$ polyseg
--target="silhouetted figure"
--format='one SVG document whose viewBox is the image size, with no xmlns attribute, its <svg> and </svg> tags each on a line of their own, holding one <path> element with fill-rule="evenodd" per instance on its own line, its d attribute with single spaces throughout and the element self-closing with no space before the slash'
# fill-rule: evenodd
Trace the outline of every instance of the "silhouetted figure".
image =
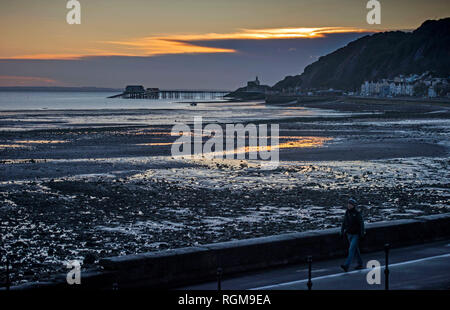
<svg viewBox="0 0 450 310">
<path fill-rule="evenodd" d="M 345 272 L 347 272 L 352 262 L 354 257 L 356 256 L 358 263 L 357 267 L 355 269 L 363 269 L 363 262 L 360 254 L 359 247 L 359 241 L 365 235 L 364 222 L 361 214 L 357 208 L 357 204 L 356 199 L 350 198 L 348 202 L 347 207 L 341 229 L 341 235 L 347 238 L 349 243 L 349 247 L 348 256 L 345 262 L 341 267 Z"/>
</svg>

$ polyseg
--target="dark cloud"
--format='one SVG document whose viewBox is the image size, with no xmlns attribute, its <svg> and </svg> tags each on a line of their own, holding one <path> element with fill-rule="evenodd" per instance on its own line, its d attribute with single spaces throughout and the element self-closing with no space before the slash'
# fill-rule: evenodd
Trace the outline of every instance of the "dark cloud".
<svg viewBox="0 0 450 310">
<path fill-rule="evenodd" d="M 78 86 L 121 87 L 127 84 L 142 84 L 148 87 L 210 89 L 235 89 L 256 75 L 260 77 L 263 83 L 271 85 L 286 76 L 301 73 L 305 66 L 316 60 L 318 56 L 327 54 L 357 38 L 368 34 L 358 33 L 347 33 L 343 34 L 330 34 L 323 38 L 307 39 L 225 40 L 192 42 L 197 45 L 235 49 L 237 53 L 185 54 L 168 55 L 148 57 L 86 57 L 79 60 L 0 60 L 0 75 L 23 76 L 38 76 L 59 81 L 65 85 Z"/>
</svg>

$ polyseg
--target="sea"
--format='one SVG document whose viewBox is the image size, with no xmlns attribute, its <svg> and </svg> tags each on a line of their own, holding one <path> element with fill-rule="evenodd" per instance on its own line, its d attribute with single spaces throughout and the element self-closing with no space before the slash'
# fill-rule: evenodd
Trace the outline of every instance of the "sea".
<svg viewBox="0 0 450 310">
<path fill-rule="evenodd" d="M 351 113 L 345 113 L 329 110 L 298 107 L 292 104 L 280 105 L 269 105 L 262 101 L 232 102 L 222 99 L 210 100 L 198 99 L 195 106 L 190 105 L 193 100 L 155 99 L 109 99 L 108 97 L 117 93 L 101 92 L 36 92 L 24 91 L 22 92 L 0 92 L 0 130 L 27 130 L 60 128 L 118 126 L 143 125 L 163 125 L 181 123 L 192 123 L 194 117 L 202 117 L 203 122 L 214 123 L 247 122 L 265 120 L 274 120 L 297 117 L 326 117 L 347 116 Z"/>
</svg>

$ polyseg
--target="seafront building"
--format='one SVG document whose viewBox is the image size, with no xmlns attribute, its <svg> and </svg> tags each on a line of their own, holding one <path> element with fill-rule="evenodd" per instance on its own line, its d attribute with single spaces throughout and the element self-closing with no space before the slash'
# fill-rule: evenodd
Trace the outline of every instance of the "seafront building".
<svg viewBox="0 0 450 310">
<path fill-rule="evenodd" d="M 401 96 L 425 96 L 432 98 L 439 96 L 436 90 L 439 87 L 448 87 L 448 79 L 432 77 L 427 71 L 421 75 L 413 74 L 406 76 L 401 75 L 391 79 L 384 79 L 377 81 L 366 81 L 361 85 L 360 94 L 362 96 L 396 97 Z M 418 90 L 420 86 L 426 91 L 422 90 L 420 94 Z M 446 92 L 443 94 L 449 96 Z"/>
<path fill-rule="evenodd" d="M 360 94 L 364 96 L 378 96 L 383 97 L 406 96 L 414 96 L 414 84 L 413 84 L 402 79 L 397 79 L 391 80 L 383 79 L 382 81 L 373 82 L 365 81 L 361 86 L 361 90 Z"/>
</svg>

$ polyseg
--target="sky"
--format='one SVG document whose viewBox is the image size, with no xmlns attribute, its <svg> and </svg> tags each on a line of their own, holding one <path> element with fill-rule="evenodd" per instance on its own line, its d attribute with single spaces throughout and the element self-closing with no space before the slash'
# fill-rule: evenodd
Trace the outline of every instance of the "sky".
<svg viewBox="0 0 450 310">
<path fill-rule="evenodd" d="M 126 84 L 141 84 L 147 87 L 158 87 L 168 89 L 216 89 L 231 90 L 258 76 L 263 84 L 272 85 L 287 75 L 300 74 L 308 64 L 362 36 L 380 31 L 416 29 L 424 20 L 450 17 L 450 5 L 448 0 L 379 0 L 381 7 L 381 24 L 369 25 L 366 21 L 367 10 L 365 0 L 222 0 L 78 0 L 81 5 L 81 24 L 67 24 L 66 16 L 70 9 L 66 8 L 67 0 L 1 0 L 0 5 L 0 86 L 87 86 L 123 88 Z"/>
</svg>

